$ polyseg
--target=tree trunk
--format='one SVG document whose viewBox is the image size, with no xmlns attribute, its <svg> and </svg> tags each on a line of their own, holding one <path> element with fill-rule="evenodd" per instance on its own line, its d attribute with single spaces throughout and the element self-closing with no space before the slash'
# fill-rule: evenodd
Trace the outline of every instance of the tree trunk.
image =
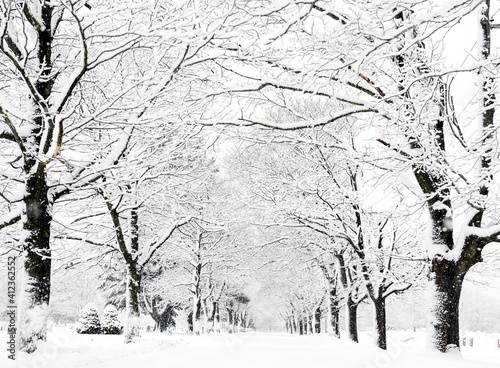
<svg viewBox="0 0 500 368">
<path fill-rule="evenodd" d="M 322 312 L 321 307 L 317 307 L 314 314 L 315 322 L 315 333 L 319 334 L 320 332 L 321 334 L 321 324 Z"/>
<path fill-rule="evenodd" d="M 127 312 L 127 318 L 124 336 L 124 342 L 128 343 L 132 342 L 134 338 L 140 336 L 140 304 L 141 282 L 141 272 L 138 268 L 137 254 L 139 247 L 139 216 L 137 208 L 133 208 L 130 213 L 130 242 L 131 254 L 127 251 L 123 234 L 119 220 L 119 215 L 113 207 L 112 215 L 115 220 L 115 231 L 119 232 L 118 242 L 122 242 L 120 248 L 128 267 L 127 290 L 128 295 L 126 308 Z"/>
<path fill-rule="evenodd" d="M 358 342 L 357 319 L 357 313 L 358 303 L 354 302 L 351 296 L 348 296 L 346 304 L 346 327 L 348 334 L 348 336 L 351 341 Z"/>
<path fill-rule="evenodd" d="M 378 347 L 384 350 L 388 349 L 387 348 L 386 331 L 386 306 L 385 300 L 382 295 L 379 298 L 373 301 L 374 305 L 375 323 L 375 342 Z"/>
<path fill-rule="evenodd" d="M 429 327 L 430 336 L 432 345 L 442 352 L 446 352 L 451 349 L 457 349 L 460 347 L 459 336 L 459 303 L 461 290 L 463 281 L 463 277 L 457 277 L 456 272 L 456 262 L 437 257 L 432 260 L 432 264 L 430 272 L 429 283 L 431 298 L 431 305 Z"/>
<path fill-rule="evenodd" d="M 212 331 L 214 332 L 218 332 L 219 330 L 219 323 L 218 325 L 219 319 L 218 307 L 218 303 L 217 301 L 213 301 L 212 306 L 213 307 L 212 314 Z"/>
<path fill-rule="evenodd" d="M 346 329 L 348 333 L 348 336 L 351 341 L 358 342 L 357 321 L 357 309 L 359 302 L 355 302 L 352 295 L 353 291 L 351 289 L 353 283 L 349 281 L 348 272 L 343 254 L 337 254 L 336 257 L 338 261 L 339 265 L 339 270 L 340 280 L 343 287 L 344 291 L 347 295 L 346 302 Z"/>
<path fill-rule="evenodd" d="M 202 333 L 207 333 L 208 329 L 208 312 L 206 302 L 206 300 L 201 300 L 201 297 L 200 299 L 200 303 L 202 308 L 203 314 L 203 326 Z"/>
<path fill-rule="evenodd" d="M 23 230 L 26 235 L 23 241 L 25 277 L 22 281 L 20 300 L 20 335 L 19 346 L 21 351 L 32 353 L 36 350 L 38 340 L 46 341 L 46 326 L 49 307 L 51 282 L 51 264 L 50 229 L 52 218 L 51 214 L 52 204 L 47 195 L 48 190 L 43 164 L 27 162 L 25 166 L 31 166 L 26 170 L 37 170 L 26 178 L 26 195 L 24 199 L 25 207 Z"/>
<path fill-rule="evenodd" d="M 329 307 L 330 317 L 330 322 L 332 330 L 332 333 L 335 337 L 340 338 L 339 314 L 339 303 L 336 295 L 332 298 L 331 294 L 330 296 L 330 303 Z"/>
<path fill-rule="evenodd" d="M 340 332 L 339 313 L 339 309 L 337 308 L 331 308 L 330 311 L 330 322 L 332 330 L 332 333 L 336 338 L 340 338 Z"/>
<path fill-rule="evenodd" d="M 201 296 L 197 293 L 195 293 L 193 297 L 193 313 L 192 317 L 193 327 L 193 333 L 199 336 L 200 332 L 200 327 L 201 311 L 202 307 Z"/>
<path fill-rule="evenodd" d="M 216 326 L 217 332 L 220 332 L 221 330 L 221 325 L 220 310 L 218 302 L 216 306 L 217 307 L 216 312 Z"/>
<path fill-rule="evenodd" d="M 134 265 L 129 265 L 129 269 L 127 277 L 127 287 L 126 310 L 127 317 L 124 335 L 124 343 L 131 343 L 135 337 L 140 337 L 140 332 L 139 328 L 140 320 L 140 307 L 139 303 L 140 293 L 140 287 L 141 281 L 140 276 L 135 269 Z"/>
<path fill-rule="evenodd" d="M 53 199 L 49 197 L 44 163 L 40 162 L 37 153 L 47 154 L 53 138 L 53 128 L 44 130 L 46 126 L 54 126 L 53 116 L 43 115 L 39 105 L 34 102 L 33 129 L 24 149 L 20 146 L 23 153 L 23 171 L 25 175 L 25 187 L 26 193 L 24 198 L 23 229 L 24 234 L 23 243 L 24 279 L 22 283 L 20 297 L 20 328 L 19 347 L 21 351 L 32 353 L 36 350 L 38 341 L 46 341 L 46 328 L 50 297 L 51 281 L 51 262 L 50 233 Z M 40 26 L 33 32 L 36 36 L 34 43 L 37 47 L 38 69 L 33 72 L 38 75 L 35 84 L 36 94 L 50 106 L 50 98 L 52 90 L 52 19 L 53 5 L 47 2 L 40 6 Z M 42 146 L 42 136 L 47 135 Z M 29 7 L 28 3 L 23 5 Z"/>
</svg>

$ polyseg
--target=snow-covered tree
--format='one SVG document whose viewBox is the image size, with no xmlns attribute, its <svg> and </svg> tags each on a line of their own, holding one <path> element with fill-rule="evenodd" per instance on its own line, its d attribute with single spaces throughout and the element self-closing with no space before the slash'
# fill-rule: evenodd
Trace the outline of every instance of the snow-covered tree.
<svg viewBox="0 0 500 368">
<path fill-rule="evenodd" d="M 123 326 L 118 317 L 118 312 L 115 306 L 109 303 L 105 308 L 103 312 L 101 324 L 101 330 L 103 334 L 121 334 L 123 331 Z"/>
<path fill-rule="evenodd" d="M 228 76 L 221 85 L 216 101 L 219 107 L 227 100 L 225 112 L 216 111 L 204 123 L 262 127 L 282 131 L 288 131 L 363 121 L 367 122 L 363 137 L 379 144 L 373 151 L 372 162 L 381 164 L 381 149 L 393 157 L 389 164 L 383 166 L 387 171 L 413 177 L 412 190 L 426 206 L 430 229 L 426 240 L 430 262 L 429 287 L 434 297 L 430 305 L 429 333 L 434 347 L 443 352 L 459 345 L 458 305 L 464 276 L 473 265 L 481 261 L 481 253 L 486 245 L 496 241 L 499 234 L 497 223 L 491 221 L 496 206 L 491 188 L 496 182 L 495 155 L 498 140 L 495 119 L 497 79 L 496 56 L 492 51 L 492 19 L 489 0 L 444 1 L 431 0 L 423 2 L 374 0 L 360 4 L 349 1 L 324 1 L 310 2 L 284 1 L 278 6 L 263 3 L 263 9 L 249 6 L 249 14 L 255 15 L 253 26 L 259 26 L 256 36 L 244 51 L 236 45 L 231 49 L 236 55 L 223 67 Z M 443 42 L 460 30 L 460 20 L 473 19 L 476 12 L 480 15 L 474 19 L 479 32 L 477 57 L 458 61 L 455 53 L 443 47 Z M 294 100 L 308 97 L 327 106 L 320 114 L 311 114 L 295 108 Z M 285 120 L 272 119 L 262 112 L 270 110 L 284 111 L 296 118 Z M 332 133 L 329 145 L 348 150 L 351 143 Z M 455 111 L 453 101 L 465 94 L 464 115 Z M 454 88 L 453 79 L 460 80 L 463 75 L 467 87 Z M 233 108 L 235 100 L 240 100 L 239 109 Z M 477 75 L 480 82 L 471 82 Z M 224 119 L 215 119 L 223 113 Z"/>
<path fill-rule="evenodd" d="M 80 313 L 79 319 L 76 324 L 75 328 L 77 333 L 82 334 L 100 334 L 102 330 L 101 325 L 98 309 L 94 303 L 89 303 L 83 307 Z"/>
<path fill-rule="evenodd" d="M 51 261 L 52 257 L 50 238 L 55 202 L 75 188 L 87 186 L 97 174 L 93 169 L 115 160 L 123 143 L 114 132 L 107 151 L 82 153 L 82 148 L 93 144 L 93 137 L 85 130 L 97 120 L 104 121 L 112 106 L 117 107 L 126 91 L 118 91 L 113 87 L 118 85 L 111 75 L 94 78 L 109 63 L 113 63 L 118 55 L 122 55 L 136 45 L 143 25 L 136 21 L 141 17 L 129 17 L 130 9 L 135 8 L 140 14 L 144 9 L 124 2 L 89 6 L 86 1 L 57 1 L 49 2 L 36 0 L 28 2 L 3 1 L 1 6 L 0 60 L 4 85 L 2 92 L 0 138 L 3 152 L 19 157 L 13 162 L 2 161 L 7 167 L 2 180 L 8 182 L 8 187 L 17 189 L 2 199 L 9 203 L 9 212 L 0 220 L 0 229 L 21 220 L 23 230 L 16 247 L 21 253 L 25 274 L 20 296 L 20 349 L 27 352 L 36 351 L 37 341 L 46 339 L 46 320 L 50 296 Z M 117 15 L 114 22 L 104 22 L 110 11 Z M 80 103 L 93 94 L 92 104 Z M 122 27 L 135 30 L 131 32 L 121 32 Z M 115 123 L 112 128 L 119 129 Z M 107 95 L 104 99 L 100 92 Z"/>
</svg>

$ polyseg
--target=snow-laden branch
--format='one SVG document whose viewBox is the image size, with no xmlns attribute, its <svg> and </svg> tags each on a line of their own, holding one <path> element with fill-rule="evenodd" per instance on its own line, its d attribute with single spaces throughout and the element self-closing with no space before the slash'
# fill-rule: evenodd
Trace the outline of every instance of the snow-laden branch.
<svg viewBox="0 0 500 368">
<path fill-rule="evenodd" d="M 411 283 L 395 284 L 393 283 L 392 282 L 384 292 L 382 296 L 383 300 L 389 297 L 390 295 L 394 294 L 401 293 L 409 289 L 412 285 Z"/>
<path fill-rule="evenodd" d="M 91 165 L 81 168 L 75 169 L 71 174 L 72 180 L 61 184 L 55 189 L 53 194 L 56 198 L 68 192 L 70 187 L 75 186 L 78 188 L 83 188 L 103 177 L 105 171 L 116 165 L 127 149 L 129 143 L 134 129 L 133 125 L 124 128 L 116 142 L 112 150 L 101 163 L 95 165 L 98 167 L 87 175 L 83 175 L 90 169 Z"/>
<path fill-rule="evenodd" d="M 57 113 L 61 113 L 68 100 L 70 99 L 74 90 L 87 71 L 89 66 L 88 61 L 88 49 L 86 37 L 84 27 L 81 22 L 80 18 L 75 13 L 74 9 L 70 9 L 70 11 L 77 23 L 81 46 L 81 58 L 79 68 L 76 69 L 68 79 L 66 82 L 62 92 L 59 95 L 59 99 L 54 104 L 54 109 Z"/>
<path fill-rule="evenodd" d="M 16 210 L 18 211 L 12 211 L 0 217 L 0 229 L 2 229 L 5 227 L 12 225 L 21 220 L 21 209 Z"/>
<path fill-rule="evenodd" d="M 496 237 L 500 235 L 500 224 L 496 225 L 495 225 L 485 228 L 480 228 L 471 226 L 467 226 L 465 230 L 465 236 L 477 236 L 477 237 L 486 239 L 487 238 L 491 238 Z"/>
<path fill-rule="evenodd" d="M 257 126 L 279 130 L 298 130 L 308 128 L 323 126 L 346 117 L 357 114 L 369 112 L 379 112 L 366 104 L 362 106 L 345 109 L 328 117 L 320 119 L 308 120 L 282 124 L 273 121 L 259 120 L 251 120 L 242 118 L 233 120 L 227 120 L 209 119 L 200 121 L 200 124 L 209 126 L 222 125 L 228 125 L 244 127 Z"/>
<path fill-rule="evenodd" d="M 9 139 L 16 142 L 21 150 L 22 154 L 26 152 L 26 147 L 25 149 L 24 141 L 18 132 L 18 131 L 11 120 L 10 119 L 8 115 L 3 111 L 2 106 L 0 106 L 0 116 L 3 117 L 5 124 L 9 127 L 10 131 L 11 132 L 8 132 L 4 131 L 3 138 Z"/>
<path fill-rule="evenodd" d="M 157 251 L 163 244 L 169 240 L 175 230 L 189 222 L 192 218 L 188 217 L 174 223 L 165 233 L 162 237 L 152 240 L 149 245 L 143 247 L 144 250 L 141 254 L 138 262 L 141 267 L 144 267 L 151 259 Z"/>
</svg>

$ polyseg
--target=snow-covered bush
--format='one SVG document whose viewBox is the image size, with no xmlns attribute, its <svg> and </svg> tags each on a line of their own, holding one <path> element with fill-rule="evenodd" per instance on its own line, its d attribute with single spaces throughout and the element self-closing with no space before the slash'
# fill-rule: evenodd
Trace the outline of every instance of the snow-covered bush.
<svg viewBox="0 0 500 368">
<path fill-rule="evenodd" d="M 123 331 L 123 326 L 118 318 L 118 311 L 114 305 L 108 304 L 104 310 L 102 319 L 101 330 L 103 334 L 121 334 Z"/>
<path fill-rule="evenodd" d="M 76 332 L 80 334 L 97 334 L 101 333 L 101 325 L 99 317 L 99 313 L 97 308 L 94 303 L 89 303 L 84 306 L 80 314 L 79 320 L 76 325 Z"/>
</svg>

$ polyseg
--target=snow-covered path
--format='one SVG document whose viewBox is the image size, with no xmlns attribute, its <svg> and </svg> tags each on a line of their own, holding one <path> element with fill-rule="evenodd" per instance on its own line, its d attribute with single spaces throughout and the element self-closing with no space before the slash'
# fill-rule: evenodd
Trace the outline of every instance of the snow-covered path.
<svg viewBox="0 0 500 368">
<path fill-rule="evenodd" d="M 386 352 L 375 348 L 368 343 L 355 344 L 348 341 L 335 339 L 326 335 L 300 336 L 281 334 L 248 333 L 244 334 L 214 334 L 198 337 L 182 335 L 169 336 L 165 334 L 150 333 L 146 334 L 134 344 L 123 345 L 121 336 L 76 335 L 71 330 L 64 339 L 64 333 L 54 333 L 51 341 L 34 355 L 29 356 L 24 354 L 16 365 L 0 358 L 0 367 L 4 368 L 5 363 L 8 368 L 48 367 L 53 368 L 157 368 L 226 368 L 282 368 L 326 367 L 353 368 L 422 368 L 448 368 L 487 368 L 500 367 L 500 353 L 495 350 L 478 351 L 472 355 L 490 363 L 482 363 L 466 360 L 457 354 L 443 354 L 423 350 L 421 341 L 403 333 L 393 336 L 390 350 Z"/>
</svg>

